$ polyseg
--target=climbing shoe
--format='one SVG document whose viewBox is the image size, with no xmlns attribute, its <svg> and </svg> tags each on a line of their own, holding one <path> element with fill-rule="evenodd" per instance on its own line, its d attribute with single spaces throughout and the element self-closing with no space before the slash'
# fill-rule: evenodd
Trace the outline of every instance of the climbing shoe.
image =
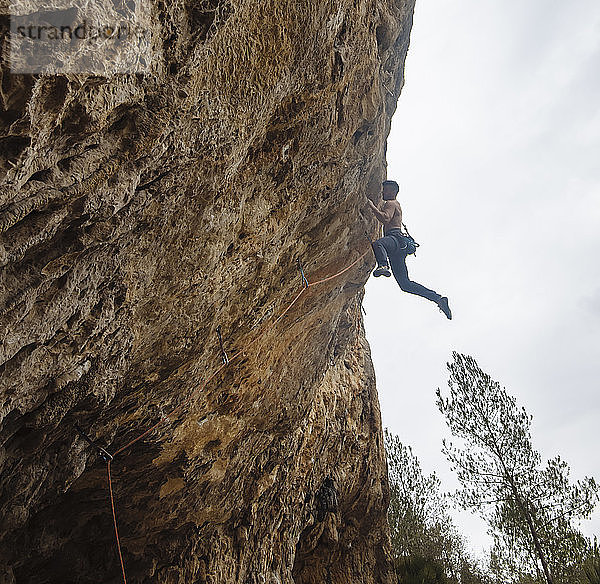
<svg viewBox="0 0 600 584">
<path fill-rule="evenodd" d="M 388 277 L 392 276 L 388 266 L 380 266 L 375 269 L 373 273 L 374 277 L 378 277 L 383 276 Z"/>
<path fill-rule="evenodd" d="M 440 310 L 441 311 L 445 314 L 448 319 L 451 320 L 452 318 L 452 314 L 450 308 L 449 309 L 448 298 L 446 297 L 441 297 L 439 301 L 438 302 L 438 306 Z"/>
</svg>

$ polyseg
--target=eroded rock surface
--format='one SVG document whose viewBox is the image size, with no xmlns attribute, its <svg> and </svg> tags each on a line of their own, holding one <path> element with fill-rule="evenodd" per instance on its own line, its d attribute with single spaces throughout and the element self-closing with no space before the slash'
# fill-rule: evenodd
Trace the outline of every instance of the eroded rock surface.
<svg viewBox="0 0 600 584">
<path fill-rule="evenodd" d="M 108 491 L 106 464 L 73 427 L 78 424 L 112 454 L 162 419 L 155 431 L 114 457 L 111 472 L 128 583 L 392 583 L 386 523 L 387 481 L 374 376 L 361 322 L 362 289 L 373 263 L 370 253 L 340 276 L 308 289 L 280 321 L 272 324 L 301 289 L 297 259 L 312 282 L 338 272 L 370 249 L 364 231 L 374 232 L 375 223 L 364 207 L 365 193 L 375 194 L 385 174 L 385 139 L 400 90 L 414 0 L 201 0 L 152 5 L 159 60 L 155 74 L 110 77 L 12 75 L 3 63 L 1 84 L 0 167 L 0 583 L 69 583 L 122 582 Z M 220 364 L 218 325 L 232 363 L 206 382 Z M 8 19 L 1 20 L 5 54 Z"/>
</svg>

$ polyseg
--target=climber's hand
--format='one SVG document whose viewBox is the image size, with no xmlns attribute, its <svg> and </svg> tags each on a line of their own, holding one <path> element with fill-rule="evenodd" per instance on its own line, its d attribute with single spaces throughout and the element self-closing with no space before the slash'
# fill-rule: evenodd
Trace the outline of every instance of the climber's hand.
<svg viewBox="0 0 600 584">
<path fill-rule="evenodd" d="M 367 198 L 367 200 L 369 207 L 373 210 L 378 210 L 378 208 L 373 202 L 371 199 Z"/>
</svg>

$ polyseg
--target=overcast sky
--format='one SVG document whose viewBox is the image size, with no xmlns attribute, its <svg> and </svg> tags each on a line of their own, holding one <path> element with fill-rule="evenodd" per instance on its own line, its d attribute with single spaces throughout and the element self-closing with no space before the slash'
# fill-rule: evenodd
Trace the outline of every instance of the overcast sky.
<svg viewBox="0 0 600 584">
<path fill-rule="evenodd" d="M 448 435 L 443 418 L 435 406 L 435 388 L 447 388 L 446 363 L 454 350 L 472 355 L 483 369 L 502 384 L 534 417 L 532 434 L 534 444 L 546 459 L 558 454 L 570 464 L 573 478 L 593 476 L 600 481 L 600 2 L 596 0 L 417 0 L 404 86 L 388 142 L 388 178 L 398 180 L 405 222 L 421 247 L 407 262 L 411 278 L 449 297 L 454 319 L 450 323 L 430 301 L 401 292 L 393 279 L 371 279 L 365 289 L 366 329 L 373 353 L 384 425 L 413 448 L 426 472 L 436 471 L 449 491 L 457 485 L 440 450 L 442 437 Z M 458 520 L 476 549 L 487 543 L 484 524 L 464 516 Z M 600 535 L 600 508 L 582 530 Z"/>
</svg>

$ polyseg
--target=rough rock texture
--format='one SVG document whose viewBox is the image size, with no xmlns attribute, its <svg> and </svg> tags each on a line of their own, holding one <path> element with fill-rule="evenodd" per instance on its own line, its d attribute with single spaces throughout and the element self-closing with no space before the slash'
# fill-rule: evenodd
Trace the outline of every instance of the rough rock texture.
<svg viewBox="0 0 600 584">
<path fill-rule="evenodd" d="M 124 561 L 129 583 L 392 583 L 386 523 L 387 479 L 373 371 L 361 323 L 360 300 L 372 261 L 370 254 L 341 276 L 308 289 L 281 321 L 272 324 L 301 288 L 296 262 L 300 258 L 311 282 L 339 271 L 368 250 L 365 229 L 373 234 L 374 220 L 363 210 L 365 193 L 375 194 L 385 173 L 385 140 L 401 86 L 414 0 L 186 0 L 152 3 L 158 65 L 153 74 L 110 77 L 10 75 L 4 62 L 1 70 L 0 183 L 0 583 L 122 582 L 108 491 L 106 464 L 74 428 L 75 422 L 112 453 L 163 418 L 163 424 L 113 459 L 112 475 Z M 206 384 L 206 380 L 221 364 L 216 329 L 220 325 L 227 353 L 239 356 Z M 8 19 L 0 20 L 5 56 Z M 177 414 L 166 420 L 164 415 L 180 404 Z"/>
</svg>

